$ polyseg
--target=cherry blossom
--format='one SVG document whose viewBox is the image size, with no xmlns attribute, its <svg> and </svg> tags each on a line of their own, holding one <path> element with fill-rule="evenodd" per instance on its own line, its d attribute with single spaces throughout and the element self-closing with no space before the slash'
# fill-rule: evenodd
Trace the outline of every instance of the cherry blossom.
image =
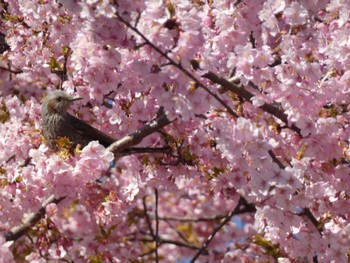
<svg viewBox="0 0 350 263">
<path fill-rule="evenodd" d="M 307 1 L 276 0 L 240 1 L 223 0 L 207 1 L 173 0 L 117 1 L 26 1 L 7 0 L 0 3 L 0 230 L 0 262 L 28 261 L 35 262 L 67 261 L 72 262 L 125 262 L 129 261 L 204 262 L 347 262 L 349 246 L 349 162 L 350 156 L 349 71 L 349 3 L 337 0 Z M 50 150 L 42 137 L 40 109 L 42 98 L 57 88 L 82 98 L 69 106 L 69 113 L 111 137 L 125 148 L 114 151 L 93 141 L 83 148 L 70 149 L 64 145 L 57 151 Z M 167 122 L 143 137 L 130 141 L 165 115 Z"/>
</svg>

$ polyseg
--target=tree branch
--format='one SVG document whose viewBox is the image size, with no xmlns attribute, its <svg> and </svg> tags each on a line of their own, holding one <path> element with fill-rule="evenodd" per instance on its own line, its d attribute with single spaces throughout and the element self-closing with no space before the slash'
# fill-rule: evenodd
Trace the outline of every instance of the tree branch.
<svg viewBox="0 0 350 263">
<path fill-rule="evenodd" d="M 150 218 L 147 212 L 146 197 L 146 195 L 143 199 L 143 202 L 144 214 L 146 218 L 146 221 L 150 232 L 150 236 L 151 235 L 154 240 L 155 238 L 153 237 L 155 237 L 151 222 Z"/>
<path fill-rule="evenodd" d="M 159 220 L 170 221 L 187 222 L 200 222 L 213 221 L 220 220 L 226 217 L 228 215 L 215 215 L 217 216 L 207 217 L 194 218 L 188 217 L 179 217 L 173 216 L 175 217 L 167 216 L 159 216 Z"/>
<path fill-rule="evenodd" d="M 177 62 L 170 57 L 166 52 L 162 51 L 159 47 L 154 44 L 144 35 L 134 26 L 133 26 L 127 21 L 117 12 L 116 11 L 116 15 L 119 20 L 120 21 L 129 28 L 142 38 L 145 42 L 146 44 L 152 48 L 168 61 L 169 61 L 169 65 L 173 65 L 195 82 L 197 85 L 203 89 L 211 96 L 216 100 L 226 109 L 229 114 L 236 118 L 239 116 L 220 98 L 220 97 L 209 89 L 209 88 L 193 75 L 192 73 L 182 66 L 181 62 Z"/>
<path fill-rule="evenodd" d="M 21 70 L 12 70 L 12 69 L 1 66 L 0 65 L 0 70 L 8 71 L 9 72 L 15 74 L 19 74 L 24 72 Z"/>
<path fill-rule="evenodd" d="M 284 169 L 286 168 L 283 164 L 277 157 L 272 150 L 269 150 L 268 152 L 273 161 L 277 164 L 280 169 Z"/>
<path fill-rule="evenodd" d="M 217 75 L 214 73 L 209 71 L 201 76 L 205 78 L 206 78 L 217 84 L 221 85 L 223 88 L 237 94 L 245 100 L 249 102 L 250 102 L 254 95 L 247 90 L 241 85 L 238 85 L 234 83 L 232 83 L 226 79 Z M 276 107 L 270 104 L 266 103 L 259 107 L 259 108 L 268 113 L 279 119 L 284 123 L 291 129 L 301 136 L 300 129 L 296 126 L 294 124 L 288 125 L 288 120 L 287 116 L 283 111 Z"/>
<path fill-rule="evenodd" d="M 172 152 L 171 148 L 169 147 L 133 147 L 126 149 L 120 153 L 120 155 L 125 156 L 134 154 L 155 153 L 164 153 L 171 154 Z"/>
<path fill-rule="evenodd" d="M 311 212 L 309 208 L 305 207 L 300 213 L 297 214 L 300 216 L 304 216 L 310 220 L 311 222 L 315 227 L 321 236 L 322 236 L 323 228 L 323 226 L 322 226 Z"/>
<path fill-rule="evenodd" d="M 171 123 L 166 116 L 161 107 L 157 115 L 157 118 L 150 122 L 140 129 L 131 134 L 124 137 L 117 141 L 106 149 L 109 150 L 115 154 L 115 156 L 123 156 L 137 152 L 138 148 L 131 148 L 129 147 L 141 142 L 143 138 Z M 18 239 L 24 234 L 42 218 L 45 214 L 45 209 L 48 204 L 53 203 L 57 204 L 62 201 L 65 197 L 56 198 L 52 195 L 47 199 L 46 199 L 39 210 L 35 213 L 28 217 L 22 225 L 14 227 L 9 232 L 5 234 L 6 241 L 13 241 Z M 166 152 L 169 150 L 165 148 L 146 149 L 140 151 L 142 152 Z"/>
<path fill-rule="evenodd" d="M 175 226 L 172 225 L 170 221 L 164 220 L 167 224 L 179 237 L 179 238 L 183 240 L 184 242 L 189 243 L 188 239 L 183 235 L 185 234 L 182 234 L 182 232 L 178 230 Z"/>
<path fill-rule="evenodd" d="M 205 85 L 190 72 L 185 68 L 184 68 L 180 62 L 177 62 L 170 57 L 157 46 L 154 44 L 135 27 L 133 26 L 127 21 L 116 11 L 116 15 L 119 20 L 129 28 L 137 34 L 144 40 L 146 44 L 150 46 L 162 56 L 169 61 L 169 64 L 174 66 L 184 73 L 186 75 L 213 97 L 233 116 L 237 118 L 238 116 L 218 95 L 214 93 Z M 203 78 L 207 78 L 215 83 L 219 84 L 226 89 L 231 91 L 237 94 L 246 100 L 250 102 L 254 95 L 241 86 L 235 85 L 224 78 L 220 77 L 212 72 L 208 72 L 202 75 Z M 259 107 L 259 108 L 281 120 L 284 123 L 291 129 L 301 136 L 301 132 L 299 128 L 293 124 L 288 125 L 288 119 L 286 114 L 275 106 L 271 104 L 266 103 Z M 196 69 L 197 67 L 193 67 Z"/>
<path fill-rule="evenodd" d="M 171 123 L 171 122 L 167 117 L 163 111 L 162 107 L 158 113 L 158 117 L 155 119 L 151 121 L 143 127 L 136 131 L 128 135 L 127 135 L 116 141 L 107 148 L 108 151 L 112 152 L 115 156 L 116 158 L 122 156 L 123 156 L 123 151 L 128 151 L 127 149 L 134 145 L 138 144 L 147 136 L 159 130 L 165 126 Z"/>
<path fill-rule="evenodd" d="M 255 212 L 256 210 L 255 206 L 253 204 L 249 204 L 243 197 L 240 197 L 238 203 L 233 211 L 229 213 L 228 214 L 221 224 L 217 226 L 209 236 L 205 243 L 204 242 L 201 248 L 200 248 L 190 262 L 194 263 L 199 256 L 205 251 L 210 243 L 218 232 L 230 221 L 233 216 L 244 212 Z"/>
<path fill-rule="evenodd" d="M 181 247 L 183 247 L 195 250 L 199 250 L 201 248 L 194 245 L 184 243 L 176 240 L 172 240 L 160 237 L 159 236 L 159 241 L 160 245 L 165 244 L 172 244 Z M 139 239 L 143 242 L 154 242 L 153 237 L 152 239 L 142 238 L 143 239 Z M 206 255 L 208 253 L 205 253 L 205 250 L 200 253 Z"/>
<path fill-rule="evenodd" d="M 188 217 L 179 217 L 173 216 L 175 217 L 169 216 L 158 216 L 159 220 L 169 221 L 188 222 L 197 222 L 214 221 L 221 220 L 227 217 L 227 213 L 226 215 L 217 215 L 209 217 L 200 217 L 196 218 Z M 249 212 L 253 212 L 255 211 L 251 206 L 250 209 L 244 209 L 237 211 L 238 212 L 234 215 L 237 215 Z"/>
<path fill-rule="evenodd" d="M 156 187 L 155 190 L 155 218 L 156 222 L 155 237 L 155 241 L 156 249 L 155 247 L 156 263 L 160 262 L 159 261 L 158 250 L 160 244 L 159 239 L 159 227 L 158 210 L 158 191 Z"/>
<path fill-rule="evenodd" d="M 45 210 L 47 205 L 51 203 L 59 204 L 65 197 L 56 198 L 54 197 L 56 196 L 52 195 L 44 201 L 41 208 L 35 213 L 34 213 L 28 217 L 22 225 L 14 227 L 7 233 L 6 232 L 5 237 L 6 241 L 14 241 L 18 239 L 23 235 L 41 219 L 45 214 Z"/>
</svg>

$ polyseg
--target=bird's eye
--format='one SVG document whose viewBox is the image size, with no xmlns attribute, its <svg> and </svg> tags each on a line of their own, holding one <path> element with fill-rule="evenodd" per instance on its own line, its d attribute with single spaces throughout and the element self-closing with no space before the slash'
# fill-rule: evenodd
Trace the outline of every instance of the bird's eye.
<svg viewBox="0 0 350 263">
<path fill-rule="evenodd" d="M 59 103 L 62 99 L 61 97 L 57 97 L 56 99 Z"/>
</svg>

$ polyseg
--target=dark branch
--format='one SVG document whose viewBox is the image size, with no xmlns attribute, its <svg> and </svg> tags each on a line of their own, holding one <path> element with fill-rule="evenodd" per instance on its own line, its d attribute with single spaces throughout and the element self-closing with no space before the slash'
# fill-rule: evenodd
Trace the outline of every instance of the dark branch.
<svg viewBox="0 0 350 263">
<path fill-rule="evenodd" d="M 203 73 L 202 77 L 206 78 L 217 84 L 221 85 L 223 88 L 232 92 L 235 93 L 241 97 L 246 101 L 250 102 L 254 95 L 247 90 L 241 85 L 238 85 L 234 83 L 232 83 L 226 79 L 219 76 L 212 72 L 208 72 L 204 74 Z M 270 104 L 266 103 L 259 107 L 259 108 L 268 113 L 279 119 L 288 126 L 288 120 L 287 116 L 283 111 L 276 107 Z M 299 128 L 293 124 L 292 124 L 288 127 L 291 129 L 301 136 L 301 132 Z"/>
<path fill-rule="evenodd" d="M 158 191 L 155 187 L 155 216 L 156 222 L 155 239 L 155 244 L 156 246 L 155 251 L 156 259 L 156 263 L 160 262 L 159 261 L 158 249 L 160 244 L 159 239 L 159 227 L 158 210 Z"/>
<path fill-rule="evenodd" d="M 121 152 L 120 155 L 125 156 L 135 154 L 154 153 L 164 153 L 171 154 L 172 152 L 171 148 L 169 147 L 131 147 Z"/>
<path fill-rule="evenodd" d="M 253 204 L 249 204 L 243 197 L 240 197 L 240 198 L 237 205 L 233 211 L 228 214 L 221 224 L 217 226 L 209 236 L 205 243 L 203 243 L 202 247 L 197 252 L 190 262 L 194 263 L 201 254 L 206 250 L 208 246 L 215 236 L 231 219 L 234 215 L 240 214 L 246 212 L 255 212 L 256 210 L 255 206 Z"/>
<path fill-rule="evenodd" d="M 197 218 L 185 217 L 179 217 L 163 216 L 159 216 L 159 220 L 169 221 L 188 222 L 197 222 L 216 221 L 221 220 L 227 217 L 227 213 L 226 215 L 217 215 L 209 217 L 201 217 Z M 252 207 L 254 206 L 252 206 L 247 209 L 243 209 L 239 211 L 237 211 L 236 215 L 237 215 L 250 212 L 255 212 L 255 208 Z"/>
<path fill-rule="evenodd" d="M 167 125 L 171 123 L 171 122 L 163 112 L 162 114 L 158 114 L 158 117 L 147 124 L 143 127 L 136 131 L 130 134 L 123 137 L 112 144 L 107 148 L 107 150 L 112 152 L 117 157 L 123 156 L 123 152 L 128 150 L 127 149 L 135 145 L 140 143 L 145 137 L 161 129 Z"/>
<path fill-rule="evenodd" d="M 163 51 L 157 46 L 154 44 L 135 27 L 133 26 L 127 21 L 117 12 L 116 15 L 120 21 L 137 34 L 145 41 L 145 43 L 151 47 L 163 57 L 170 62 L 169 63 L 169 64 L 174 66 L 177 68 L 195 82 L 198 86 L 202 88 L 215 99 L 226 109 L 228 113 L 237 118 L 238 116 L 219 96 L 214 93 L 204 84 L 198 79 L 190 72 L 182 66 L 181 62 L 177 62 L 170 57 L 169 57 L 167 53 Z"/>
<path fill-rule="evenodd" d="M 195 250 L 199 250 L 201 248 L 194 245 L 184 243 L 176 240 L 172 240 L 160 237 L 159 238 L 159 242 L 161 245 L 164 244 L 172 244 L 181 247 L 183 247 Z M 139 239 L 143 242 L 154 242 L 154 240 L 153 239 L 141 238 L 143 239 Z M 204 251 L 202 251 L 202 254 L 206 255 L 207 253 Z"/>
<path fill-rule="evenodd" d="M 190 72 L 182 66 L 181 62 L 177 62 L 167 55 L 167 53 L 163 51 L 157 46 L 154 44 L 135 27 L 133 26 L 127 21 L 117 12 L 116 15 L 121 22 L 140 36 L 144 40 L 146 44 L 150 46 L 162 56 L 169 61 L 169 64 L 174 66 L 184 73 L 186 75 L 195 82 L 198 86 L 202 88 L 209 94 L 214 98 L 233 116 L 237 118 L 238 116 L 219 96 L 214 93 L 205 85 Z M 206 78 L 224 87 L 224 88 L 233 92 L 244 98 L 247 101 L 249 101 L 255 96 L 244 88 L 238 88 L 238 86 L 233 84 L 227 80 L 218 76 L 211 72 L 209 72 L 202 75 L 202 77 Z M 281 120 L 283 122 L 288 125 L 287 115 L 282 111 L 276 107 L 270 104 L 266 103 L 259 107 L 259 108 Z M 301 135 L 299 128 L 293 124 L 289 126 L 292 130 Z"/>
<path fill-rule="evenodd" d="M 9 72 L 15 74 L 19 74 L 24 72 L 21 70 L 12 70 L 12 69 L 1 66 L 0 65 L 0 70 L 8 71 Z"/>
<path fill-rule="evenodd" d="M 42 207 L 35 213 L 28 217 L 22 225 L 18 226 L 15 227 L 10 230 L 10 232 L 6 233 L 5 236 L 6 241 L 14 241 L 18 239 L 28 231 L 29 231 L 31 227 L 35 225 L 45 214 L 45 210 L 47 205 L 51 203 L 59 204 L 65 197 L 56 198 L 54 197 L 56 196 L 52 195 L 47 199 L 46 199 L 42 205 Z"/>
<path fill-rule="evenodd" d="M 144 214 L 146 218 L 146 220 L 150 233 L 150 234 L 154 240 L 155 238 L 154 232 L 153 230 L 150 218 L 147 212 L 146 197 L 147 197 L 146 195 L 143 199 L 143 202 Z"/>
<path fill-rule="evenodd" d="M 109 150 L 115 154 L 115 156 L 122 156 L 135 153 L 135 151 L 139 150 L 139 153 L 146 152 L 162 152 L 160 153 L 168 152 L 168 149 L 164 148 L 129 148 L 132 146 L 141 142 L 143 138 L 171 123 L 161 109 L 158 113 L 156 119 L 147 124 L 143 127 L 135 132 L 120 139 L 107 148 Z M 19 238 L 24 234 L 42 218 L 45 214 L 45 209 L 48 204 L 53 203 L 57 204 L 66 197 L 55 198 L 53 194 L 43 203 L 41 208 L 34 214 L 26 219 L 26 220 L 22 225 L 12 228 L 11 231 L 5 234 L 5 237 L 7 241 L 17 240 Z M 153 230 L 150 228 L 151 232 Z"/>
<path fill-rule="evenodd" d="M 311 212 L 309 208 L 305 208 L 297 215 L 302 216 L 304 216 L 310 220 L 311 222 L 315 227 L 321 236 L 323 231 L 323 230 L 322 226 Z"/>
<path fill-rule="evenodd" d="M 228 215 L 215 215 L 217 216 L 199 218 L 181 217 L 175 217 L 177 216 L 172 217 L 166 216 L 159 216 L 159 220 L 170 221 L 187 222 L 198 222 L 215 221 L 220 220 L 226 217 Z"/>
<path fill-rule="evenodd" d="M 268 152 L 273 161 L 278 165 L 280 169 L 285 169 L 285 167 L 282 163 L 277 157 L 272 150 L 269 150 Z"/>
<path fill-rule="evenodd" d="M 188 239 L 183 235 L 185 234 L 182 234 L 182 232 L 178 230 L 175 226 L 172 225 L 170 221 L 165 220 L 165 221 L 170 228 L 174 231 L 176 232 L 176 233 L 184 242 L 189 243 Z"/>
</svg>

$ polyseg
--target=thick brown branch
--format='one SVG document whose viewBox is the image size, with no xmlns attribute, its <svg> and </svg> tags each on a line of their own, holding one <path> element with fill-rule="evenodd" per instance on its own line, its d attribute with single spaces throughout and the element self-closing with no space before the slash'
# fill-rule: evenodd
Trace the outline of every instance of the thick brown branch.
<svg viewBox="0 0 350 263">
<path fill-rule="evenodd" d="M 144 126 L 144 127 L 131 134 L 124 137 L 112 144 L 112 145 L 107 148 L 116 155 L 114 156 L 122 156 L 135 153 L 138 149 L 142 152 L 168 152 L 168 148 L 145 149 L 131 148 L 129 147 L 137 144 L 141 142 L 143 138 L 171 123 L 163 112 L 164 111 L 160 110 L 157 118 Z M 9 241 L 16 240 L 26 233 L 33 226 L 45 215 L 45 209 L 48 204 L 53 203 L 58 203 L 66 197 L 55 198 L 52 194 L 42 205 L 42 207 L 35 213 L 28 217 L 22 225 L 18 226 L 12 228 L 10 232 L 6 233 L 5 236 L 6 240 Z"/>
<path fill-rule="evenodd" d="M 145 126 L 134 132 L 121 138 L 108 147 L 107 150 L 111 151 L 112 152 L 116 155 L 125 151 L 133 146 L 138 144 L 147 136 L 159 130 L 167 125 L 171 123 L 171 122 L 164 113 L 160 110 L 162 113 L 155 119 L 146 124 Z"/>
<path fill-rule="evenodd" d="M 53 203 L 57 204 L 62 201 L 65 197 L 56 198 L 54 197 L 56 196 L 52 195 L 44 201 L 41 208 L 35 213 L 29 216 L 22 225 L 14 227 L 7 233 L 6 232 L 5 237 L 6 241 L 14 241 L 18 239 L 28 231 L 29 231 L 31 227 L 35 225 L 45 214 L 45 210 L 47 205 L 51 203 Z"/>
<path fill-rule="evenodd" d="M 172 152 L 172 151 L 170 147 L 132 147 L 125 150 L 120 153 L 120 155 L 125 156 L 135 154 L 142 154 L 149 153 L 153 154 L 156 153 L 160 153 L 171 154 Z"/>
<path fill-rule="evenodd" d="M 153 43 L 134 26 L 133 26 L 127 21 L 117 12 L 116 15 L 119 20 L 120 21 L 143 39 L 147 45 L 154 49 L 157 52 L 169 62 L 168 64 L 173 66 L 177 68 L 192 80 L 200 87 L 204 90 L 217 101 L 226 109 L 228 113 L 237 118 L 238 116 L 218 95 L 213 92 L 195 76 L 188 70 L 182 66 L 181 62 L 178 62 L 171 58 L 167 53 L 163 51 L 157 46 Z"/>
<path fill-rule="evenodd" d="M 213 97 L 234 117 L 239 117 L 219 96 L 214 93 L 205 85 L 198 79 L 189 71 L 183 67 L 181 63 L 174 60 L 163 51 L 140 32 L 137 28 L 133 26 L 127 21 L 117 12 L 116 15 L 120 21 L 137 34 L 144 40 L 146 44 L 150 46 L 162 56 L 169 61 L 169 64 L 174 66 L 184 73 L 186 75 Z M 255 96 L 244 88 L 238 88 L 238 86 L 233 84 L 224 78 L 218 76 L 212 72 L 207 72 L 201 76 L 223 86 L 226 89 L 231 91 L 237 94 L 243 98 L 247 101 L 249 101 Z M 296 132 L 300 135 L 300 129 L 293 124 L 289 126 L 287 116 L 284 112 L 279 109 L 271 104 L 266 103 L 259 107 L 259 108 L 281 120 L 283 122 L 290 128 Z"/>
<path fill-rule="evenodd" d="M 228 90 L 235 93 L 247 101 L 250 102 L 254 95 L 244 88 L 243 86 L 232 83 L 226 79 L 217 75 L 214 73 L 210 71 L 202 75 L 202 77 L 206 78 L 217 84 L 221 85 L 224 89 Z M 283 111 L 276 107 L 270 104 L 266 103 L 259 107 L 259 108 L 268 113 L 279 119 L 294 131 L 300 135 L 300 129 L 293 124 L 289 126 L 288 125 L 288 121 L 287 116 Z"/>
<path fill-rule="evenodd" d="M 136 131 L 130 134 L 123 137 L 112 144 L 106 149 L 111 152 L 117 157 L 121 155 L 123 155 L 122 152 L 133 146 L 138 144 L 147 136 L 161 129 L 167 125 L 171 123 L 171 122 L 167 117 L 165 114 L 162 114 L 147 124 L 143 127 Z"/>
</svg>

